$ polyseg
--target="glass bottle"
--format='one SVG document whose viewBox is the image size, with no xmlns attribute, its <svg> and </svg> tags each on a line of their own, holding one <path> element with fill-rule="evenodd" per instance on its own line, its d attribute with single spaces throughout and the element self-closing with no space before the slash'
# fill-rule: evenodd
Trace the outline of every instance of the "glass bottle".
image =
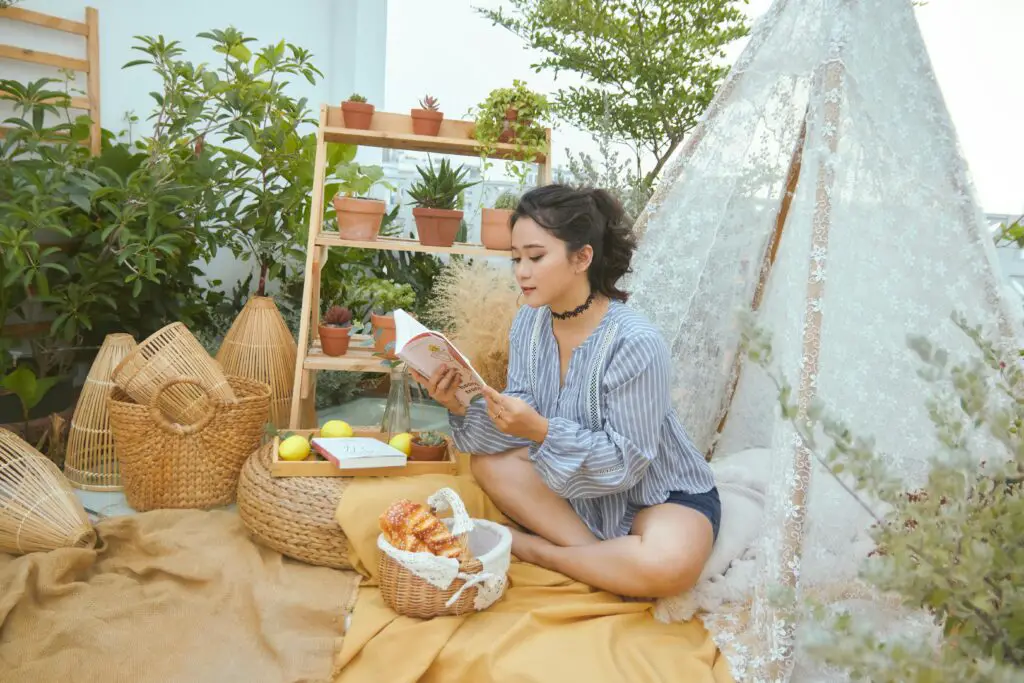
<svg viewBox="0 0 1024 683">
<path fill-rule="evenodd" d="M 390 373 L 390 386 L 381 426 L 381 432 L 386 433 L 389 440 L 396 434 L 411 431 L 411 390 L 405 364 L 400 363 L 392 366 Z"/>
</svg>

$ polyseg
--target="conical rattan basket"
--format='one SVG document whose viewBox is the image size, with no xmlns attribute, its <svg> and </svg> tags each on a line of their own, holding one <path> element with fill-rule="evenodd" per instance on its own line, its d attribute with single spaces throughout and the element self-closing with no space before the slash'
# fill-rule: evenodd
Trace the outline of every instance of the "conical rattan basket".
<svg viewBox="0 0 1024 683">
<path fill-rule="evenodd" d="M 107 335 L 89 371 L 72 418 L 63 474 L 74 485 L 85 490 L 114 491 L 122 488 L 110 425 L 107 401 L 115 385 L 111 378 L 114 368 L 138 346 L 130 334 L 119 333 Z"/>
<path fill-rule="evenodd" d="M 0 551 L 21 554 L 67 547 L 93 547 L 96 542 L 96 534 L 83 507 L 57 466 L 27 443 L 10 431 L 0 429 Z"/>
<path fill-rule="evenodd" d="M 226 374 L 243 377 L 269 385 L 271 389 L 270 419 L 277 428 L 288 428 L 297 348 L 296 342 L 272 298 L 257 296 L 251 296 L 221 342 L 216 358 Z M 302 426 L 315 426 L 315 408 L 312 396 L 302 404 Z"/>
</svg>

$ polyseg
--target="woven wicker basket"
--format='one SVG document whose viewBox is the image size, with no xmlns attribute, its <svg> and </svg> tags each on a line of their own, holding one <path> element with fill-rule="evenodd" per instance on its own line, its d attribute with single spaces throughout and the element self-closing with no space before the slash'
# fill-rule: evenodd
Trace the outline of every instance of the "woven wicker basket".
<svg viewBox="0 0 1024 683">
<path fill-rule="evenodd" d="M 454 514 L 453 518 L 442 520 L 455 532 L 468 528 L 467 532 L 456 534 L 467 550 L 464 555 L 467 559 L 459 561 L 457 577 L 446 587 L 435 586 L 409 569 L 415 561 L 437 564 L 446 561 L 426 553 L 397 553 L 382 534 L 378 537 L 379 556 L 378 565 L 379 586 L 385 603 L 398 614 L 415 618 L 429 618 L 464 614 L 484 609 L 503 594 L 511 555 L 511 535 L 504 526 L 485 520 L 470 519 L 461 501 L 452 489 L 445 488 L 437 492 L 428 502 L 437 511 L 451 508 Z M 475 582 L 488 576 L 496 583 L 497 591 L 487 603 L 479 606 L 477 599 L 481 584 Z M 410 562 L 408 566 L 397 558 L 403 556 Z M 467 588 L 463 587 L 471 581 L 475 583 Z"/>
<path fill-rule="evenodd" d="M 221 366 L 211 357 L 183 323 L 175 322 L 159 330 L 140 343 L 137 348 L 123 359 L 112 372 L 111 378 L 132 400 L 148 406 L 162 388 L 159 408 L 174 420 L 183 424 L 192 424 L 201 420 L 207 405 L 207 395 L 223 403 L 234 403 L 236 397 Z M 177 384 L 167 390 L 166 381 L 181 377 L 194 378 L 198 382 Z"/>
<path fill-rule="evenodd" d="M 289 557 L 314 565 L 342 569 L 351 569 L 348 540 L 335 520 L 335 511 L 350 478 L 334 477 L 272 477 L 270 471 L 273 444 L 267 444 L 252 454 L 243 466 L 238 485 L 237 500 L 239 516 L 253 537 L 260 543 Z"/>
<path fill-rule="evenodd" d="M 148 405 L 139 405 L 120 388 L 114 389 L 109 400 L 111 426 L 126 499 L 129 505 L 137 511 L 165 508 L 210 508 L 234 503 L 241 468 L 246 458 L 259 446 L 269 414 L 270 388 L 264 384 L 231 375 L 227 380 L 237 398 L 231 403 L 208 399 L 203 406 L 202 417 L 192 424 L 173 423 L 160 411 L 161 397 L 166 390 L 182 384 L 200 385 L 197 379 L 185 378 L 167 380 Z"/>
</svg>

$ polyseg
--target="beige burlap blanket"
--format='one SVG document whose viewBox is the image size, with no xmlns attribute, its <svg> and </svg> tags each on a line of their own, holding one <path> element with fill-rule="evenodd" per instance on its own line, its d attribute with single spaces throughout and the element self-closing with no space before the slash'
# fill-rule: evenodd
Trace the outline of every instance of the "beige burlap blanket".
<svg viewBox="0 0 1024 683">
<path fill-rule="evenodd" d="M 343 634 L 344 617 L 354 601 L 358 578 L 354 573 L 310 566 L 289 560 L 250 541 L 236 513 L 221 511 L 163 510 L 105 520 L 96 525 L 101 541 L 96 550 L 62 550 L 17 557 L 0 553 L 0 681 L 11 683 L 70 681 L 77 683 L 193 683 L 241 681 L 248 683 L 311 683 L 330 679 L 333 657 Z"/>
</svg>

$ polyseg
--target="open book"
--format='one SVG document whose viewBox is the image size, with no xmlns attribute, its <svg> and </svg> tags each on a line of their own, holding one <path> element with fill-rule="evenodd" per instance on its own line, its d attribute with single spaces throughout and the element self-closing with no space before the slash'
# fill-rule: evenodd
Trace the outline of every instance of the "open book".
<svg viewBox="0 0 1024 683">
<path fill-rule="evenodd" d="M 461 352 L 441 333 L 429 330 L 404 310 L 398 309 L 393 312 L 396 330 L 395 354 L 422 376 L 429 378 L 442 366 L 455 367 L 460 371 L 461 379 L 456 395 L 458 400 L 467 407 L 474 398 L 482 395 L 482 389 L 485 385 L 484 381 Z"/>
</svg>

